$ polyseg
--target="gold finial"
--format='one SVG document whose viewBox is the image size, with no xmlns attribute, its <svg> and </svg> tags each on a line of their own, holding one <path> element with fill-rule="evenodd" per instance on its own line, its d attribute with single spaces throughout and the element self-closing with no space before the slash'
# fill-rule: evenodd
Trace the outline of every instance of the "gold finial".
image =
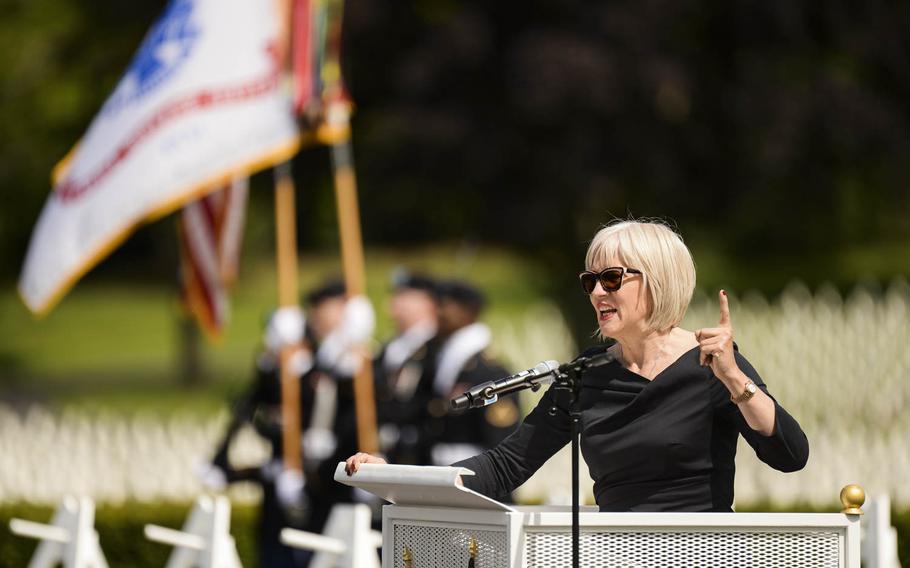
<svg viewBox="0 0 910 568">
<path fill-rule="evenodd" d="M 412 568 L 413 557 L 411 551 L 409 547 L 405 546 L 404 548 L 403 557 L 402 556 L 406 568 Z"/>
<path fill-rule="evenodd" d="M 863 515 L 861 508 L 865 501 L 865 493 L 862 487 L 856 484 L 851 484 L 844 487 L 840 493 L 840 499 L 844 507 L 842 513 L 850 515 Z"/>
<path fill-rule="evenodd" d="M 472 537 L 470 541 L 469 548 L 469 552 L 470 558 L 475 559 L 477 555 L 478 549 L 478 545 L 476 539 Z"/>
</svg>

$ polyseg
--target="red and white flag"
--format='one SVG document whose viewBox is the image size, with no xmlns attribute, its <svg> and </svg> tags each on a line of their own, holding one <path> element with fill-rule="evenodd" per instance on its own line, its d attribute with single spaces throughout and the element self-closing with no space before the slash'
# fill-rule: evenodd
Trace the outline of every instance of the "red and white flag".
<svg viewBox="0 0 910 568">
<path fill-rule="evenodd" d="M 29 309 L 43 314 L 83 275 L 128 237 L 138 225 L 176 210 L 239 177 L 290 158 L 300 145 L 290 89 L 285 86 L 282 57 L 287 39 L 286 21 L 280 11 L 284 3 L 277 0 L 172 0 L 144 39 L 130 66 L 60 171 L 52 192 L 35 227 L 19 283 L 19 291 Z"/>
<path fill-rule="evenodd" d="M 178 222 L 178 232 L 180 244 L 180 277 L 184 305 L 210 337 L 217 338 L 230 317 L 229 289 L 237 278 L 248 194 L 248 177 L 235 179 L 230 185 L 185 206 L 180 214 Z"/>
</svg>

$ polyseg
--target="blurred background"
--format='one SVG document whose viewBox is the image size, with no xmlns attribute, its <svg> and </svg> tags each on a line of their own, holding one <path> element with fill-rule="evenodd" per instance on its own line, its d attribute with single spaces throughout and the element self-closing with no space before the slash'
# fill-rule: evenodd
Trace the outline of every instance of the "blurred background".
<svg viewBox="0 0 910 568">
<path fill-rule="evenodd" d="M 910 287 L 910 195 L 905 180 L 910 151 L 910 5 L 898 2 L 610 2 L 390 2 L 349 0 L 345 6 L 344 75 L 356 107 L 352 125 L 370 299 L 378 309 L 377 340 L 393 334 L 385 307 L 395 266 L 471 281 L 488 295 L 494 354 L 515 371 L 545 359 L 565 359 L 593 342 L 590 309 L 576 282 L 588 241 L 601 223 L 628 215 L 666 219 L 682 233 L 698 266 L 698 292 L 685 326 L 702 327 L 717 322 L 716 290 L 729 289 L 738 344 L 809 435 L 813 451 L 807 470 L 787 476 L 757 467 L 745 452 L 738 460 L 737 505 L 740 510 L 839 510 L 838 491 L 851 481 L 891 496 L 904 565 L 910 564 L 910 494 L 902 479 L 910 464 L 910 381 Z M 167 552 L 160 544 L 106 541 L 150 521 L 178 526 L 199 489 L 193 463 L 208 459 L 226 422 L 227 402 L 247 384 L 265 315 L 276 306 L 272 175 L 253 176 L 239 279 L 232 295 L 232 319 L 219 343 L 207 343 L 179 308 L 177 241 L 173 216 L 148 224 L 83 279 L 48 317 L 35 321 L 17 296 L 16 281 L 35 221 L 50 190 L 49 172 L 79 138 L 110 92 L 165 1 L 6 0 L 0 30 L 0 425 L 0 516 L 44 517 L 67 492 L 95 497 L 103 545 L 113 566 L 118 546 L 133 565 L 161 565 Z M 311 147 L 294 157 L 302 290 L 341 272 L 335 204 L 327 149 Z M 249 553 L 256 492 L 235 489 L 235 535 L 245 559 Z M 0 566 L 22 566 L 34 545 L 1 529 Z M 240 459 L 255 462 L 264 451 L 252 436 L 238 442 Z M 522 498 L 536 503 L 553 497 L 530 484 Z"/>
</svg>

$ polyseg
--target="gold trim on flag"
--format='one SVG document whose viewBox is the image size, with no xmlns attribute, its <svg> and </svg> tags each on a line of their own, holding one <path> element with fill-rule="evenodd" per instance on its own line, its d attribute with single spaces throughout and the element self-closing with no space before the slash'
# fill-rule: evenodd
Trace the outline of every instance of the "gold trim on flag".
<svg viewBox="0 0 910 568">
<path fill-rule="evenodd" d="M 23 302 L 33 313 L 36 318 L 43 318 L 84 275 L 117 248 L 140 226 L 152 222 L 217 189 L 229 182 L 234 176 L 249 175 L 256 171 L 261 170 L 290 159 L 300 150 L 302 137 L 298 134 L 291 140 L 240 166 L 235 166 L 211 176 L 204 181 L 193 185 L 179 196 L 165 201 L 138 218 L 129 221 L 126 225 L 92 253 L 85 256 L 86 260 L 77 265 L 48 296 L 45 302 L 37 306 L 30 305 L 21 287 L 21 281 L 17 288 L 18 293 Z M 68 166 L 67 157 L 54 168 Z"/>
</svg>

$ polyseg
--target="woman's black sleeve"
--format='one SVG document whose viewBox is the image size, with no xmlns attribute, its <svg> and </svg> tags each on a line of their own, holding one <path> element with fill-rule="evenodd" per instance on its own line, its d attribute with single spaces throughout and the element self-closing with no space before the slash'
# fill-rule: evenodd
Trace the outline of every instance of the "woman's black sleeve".
<svg viewBox="0 0 910 568">
<path fill-rule="evenodd" d="M 718 381 L 717 397 L 718 411 L 727 414 L 728 419 L 733 421 L 736 427 L 756 453 L 759 459 L 773 468 L 783 472 L 791 472 L 801 470 L 808 462 L 809 448 L 807 437 L 798 423 L 773 397 L 757 372 L 740 352 L 735 352 L 736 364 L 760 389 L 774 401 L 775 409 L 775 421 L 773 433 L 769 436 L 765 436 L 750 427 L 737 406 L 729 398 L 729 391 Z"/>
<path fill-rule="evenodd" d="M 501 498 L 506 496 L 532 476 L 546 461 L 570 441 L 570 423 L 565 404 L 558 400 L 555 389 L 549 388 L 537 405 L 516 430 L 495 447 L 483 453 L 453 464 L 454 466 L 468 468 L 476 473 L 472 476 L 463 476 L 464 486 L 493 498 Z"/>
</svg>

